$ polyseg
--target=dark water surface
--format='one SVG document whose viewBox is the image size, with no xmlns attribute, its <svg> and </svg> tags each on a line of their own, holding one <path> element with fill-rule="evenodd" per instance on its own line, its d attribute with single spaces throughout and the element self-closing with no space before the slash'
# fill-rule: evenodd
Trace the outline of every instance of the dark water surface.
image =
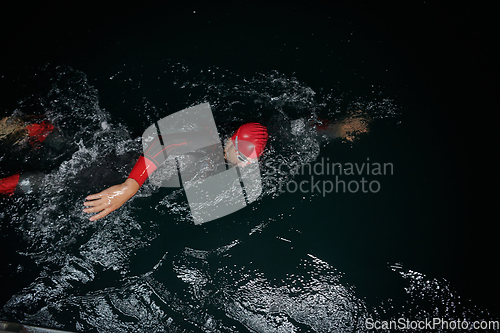
<svg viewBox="0 0 500 333">
<path fill-rule="evenodd" d="M 366 318 L 423 320 L 437 317 L 447 320 L 498 320 L 495 232 L 489 214 L 489 179 L 480 151 L 493 142 L 486 128 L 493 94 L 492 35 L 485 17 L 490 10 L 459 3 L 447 6 L 416 2 L 403 5 L 316 2 L 259 4 L 236 3 L 171 5 L 148 3 L 138 6 L 67 9 L 43 6 L 18 8 L 3 30 L 7 48 L 0 75 L 3 92 L 0 108 L 7 116 L 15 110 L 45 112 L 71 143 L 72 150 L 44 176 L 43 191 L 0 201 L 2 265 L 0 303 L 0 320 L 86 332 L 363 332 Z M 201 226 L 192 225 L 183 191 L 160 188 L 158 178 L 147 182 L 135 198 L 105 219 L 90 223 L 82 210 L 84 197 L 116 179 L 125 179 L 140 151 L 140 135 L 153 122 L 169 114 L 202 102 L 210 102 L 221 136 L 229 136 L 236 123 L 280 118 L 284 122 L 275 124 L 278 133 L 286 133 L 288 120 L 311 116 L 332 120 L 360 109 L 373 119 L 370 132 L 353 143 L 319 139 L 307 133 L 272 142 L 263 159 L 264 193 L 255 204 L 233 214 Z M 384 175 L 342 175 L 341 181 L 377 181 L 381 189 L 364 193 L 303 193 L 287 189 L 312 175 L 295 175 L 287 168 L 273 178 L 268 174 L 281 165 L 297 166 L 326 161 L 344 163 L 390 163 L 392 170 Z M 313 175 L 322 183 L 336 180 L 334 175 Z"/>
</svg>

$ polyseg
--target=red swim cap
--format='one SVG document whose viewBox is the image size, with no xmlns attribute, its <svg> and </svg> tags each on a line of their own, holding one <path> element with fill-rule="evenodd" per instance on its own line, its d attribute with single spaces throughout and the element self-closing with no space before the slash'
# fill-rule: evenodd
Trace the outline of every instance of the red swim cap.
<svg viewBox="0 0 500 333">
<path fill-rule="evenodd" d="M 239 127 L 238 129 L 231 138 L 236 149 L 242 154 L 249 158 L 256 158 L 260 156 L 263 152 L 267 142 L 268 138 L 267 128 L 258 123 L 252 122 L 251 123 L 247 123 Z"/>
</svg>

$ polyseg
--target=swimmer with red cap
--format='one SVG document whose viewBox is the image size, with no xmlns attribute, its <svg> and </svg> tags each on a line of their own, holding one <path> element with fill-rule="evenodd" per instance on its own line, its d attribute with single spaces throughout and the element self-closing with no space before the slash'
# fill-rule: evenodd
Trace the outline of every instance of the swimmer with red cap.
<svg viewBox="0 0 500 333">
<path fill-rule="evenodd" d="M 231 163 L 241 166 L 247 165 L 257 160 L 262 154 L 266 145 L 268 138 L 267 128 L 258 123 L 253 122 L 241 125 L 226 144 L 224 151 L 226 160 Z"/>
<path fill-rule="evenodd" d="M 139 158 L 126 181 L 121 184 L 113 186 L 99 193 L 87 196 L 86 199 L 84 212 L 89 213 L 99 213 L 89 218 L 92 221 L 101 219 L 120 207 L 137 193 L 139 189 L 151 173 L 156 170 L 157 166 L 153 157 L 149 154 L 145 154 Z M 242 168 L 251 163 L 257 162 L 259 157 L 263 154 L 268 138 L 267 128 L 259 123 L 251 122 L 240 126 L 230 139 L 226 143 L 224 150 L 225 161 Z M 171 146 L 175 149 L 189 143 L 186 141 L 178 140 L 173 144 L 165 143 L 163 150 Z"/>
</svg>

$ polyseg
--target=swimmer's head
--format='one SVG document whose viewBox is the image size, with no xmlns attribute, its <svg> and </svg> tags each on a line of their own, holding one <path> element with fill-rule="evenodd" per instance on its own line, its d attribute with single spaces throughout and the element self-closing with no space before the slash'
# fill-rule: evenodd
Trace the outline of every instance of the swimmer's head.
<svg viewBox="0 0 500 333">
<path fill-rule="evenodd" d="M 238 129 L 228 141 L 225 148 L 225 155 L 227 160 L 232 163 L 242 166 L 246 165 L 255 161 L 257 161 L 258 157 L 262 155 L 268 139 L 268 135 L 267 128 L 258 123 L 253 122 L 251 123 L 247 123 L 239 127 Z"/>
</svg>

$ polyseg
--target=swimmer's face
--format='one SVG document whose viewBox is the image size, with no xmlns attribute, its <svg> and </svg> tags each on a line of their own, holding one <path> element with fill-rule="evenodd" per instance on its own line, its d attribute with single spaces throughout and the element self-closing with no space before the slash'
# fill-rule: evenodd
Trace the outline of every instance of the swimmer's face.
<svg viewBox="0 0 500 333">
<path fill-rule="evenodd" d="M 224 151 L 225 155 L 225 159 L 230 163 L 234 165 L 236 165 L 240 167 L 243 167 L 249 164 L 257 161 L 257 159 L 249 158 L 237 152 L 235 147 L 231 139 L 228 139 L 226 143 Z"/>
</svg>

